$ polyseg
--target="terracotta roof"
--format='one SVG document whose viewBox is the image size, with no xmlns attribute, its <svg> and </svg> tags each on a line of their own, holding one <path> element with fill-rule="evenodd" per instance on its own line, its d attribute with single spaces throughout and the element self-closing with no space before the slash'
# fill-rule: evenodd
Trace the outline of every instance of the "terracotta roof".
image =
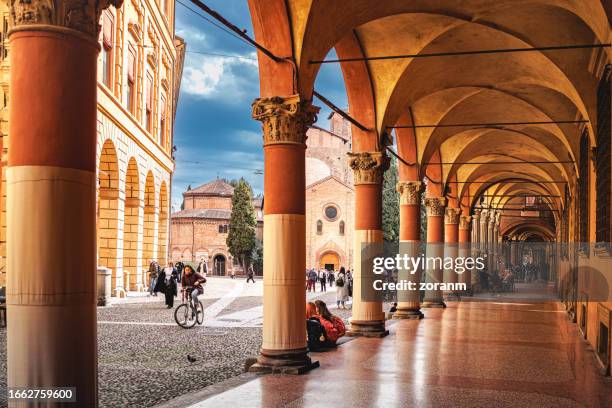
<svg viewBox="0 0 612 408">
<path fill-rule="evenodd" d="M 171 215 L 172 218 L 178 218 L 176 219 L 185 218 L 215 219 L 229 220 L 231 215 L 231 210 L 215 209 L 188 209 L 176 212 Z"/>
<path fill-rule="evenodd" d="M 194 189 L 184 192 L 183 195 L 199 195 L 222 196 L 233 196 L 234 189 L 231 185 L 221 179 L 217 179 L 213 181 L 202 185 Z"/>
<path fill-rule="evenodd" d="M 335 181 L 340 184 L 351 190 L 355 189 L 350 185 L 344 182 L 335 176 L 334 175 L 330 175 L 326 177 L 318 180 L 314 182 L 307 186 L 306 185 L 306 190 L 307 190 L 317 185 L 319 185 L 331 180 Z"/>
</svg>

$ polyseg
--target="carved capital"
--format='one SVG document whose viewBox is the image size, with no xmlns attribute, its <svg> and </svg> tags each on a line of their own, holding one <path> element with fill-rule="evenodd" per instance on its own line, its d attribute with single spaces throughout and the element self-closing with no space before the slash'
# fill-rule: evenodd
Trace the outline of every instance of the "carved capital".
<svg viewBox="0 0 612 408">
<path fill-rule="evenodd" d="M 472 217 L 468 216 L 461 216 L 459 222 L 459 229 L 467 230 L 470 229 L 470 225 L 472 220 Z"/>
<path fill-rule="evenodd" d="M 252 105 L 252 117 L 257 120 L 262 122 L 263 138 L 263 143 L 264 147 L 276 144 L 295 144 L 304 146 L 306 139 L 306 132 L 309 126 L 313 124 L 316 120 L 319 108 L 313 105 L 310 101 L 304 100 L 298 95 L 293 95 L 286 98 L 280 97 L 260 98 L 255 100 Z"/>
<path fill-rule="evenodd" d="M 425 199 L 425 203 L 427 216 L 444 216 L 445 213 L 446 199 L 445 197 L 427 197 Z"/>
<path fill-rule="evenodd" d="M 481 210 L 479 209 L 474 209 L 473 212 L 472 219 L 475 220 L 477 221 L 475 222 L 479 222 L 481 213 Z"/>
<path fill-rule="evenodd" d="M 489 220 L 489 211 L 486 209 L 482 209 L 480 215 L 480 223 L 483 224 L 487 224 Z"/>
<path fill-rule="evenodd" d="M 416 205 L 420 204 L 421 200 L 421 193 L 423 189 L 423 183 L 419 181 L 401 181 L 397 183 L 396 188 L 400 195 L 400 205 Z"/>
<path fill-rule="evenodd" d="M 100 29 L 99 21 L 102 11 L 110 6 L 121 7 L 123 0 L 9 0 L 11 26 L 13 30 L 25 29 L 43 26 L 54 26 L 77 31 L 96 42 Z"/>
<path fill-rule="evenodd" d="M 348 153 L 349 159 L 349 166 L 354 172 L 354 185 L 369 184 L 382 184 L 384 172 L 389 168 L 390 159 L 380 151 L 371 152 Z"/>
<path fill-rule="evenodd" d="M 459 208 L 446 208 L 445 213 L 445 224 L 459 224 L 459 218 L 461 213 L 461 209 Z"/>
</svg>

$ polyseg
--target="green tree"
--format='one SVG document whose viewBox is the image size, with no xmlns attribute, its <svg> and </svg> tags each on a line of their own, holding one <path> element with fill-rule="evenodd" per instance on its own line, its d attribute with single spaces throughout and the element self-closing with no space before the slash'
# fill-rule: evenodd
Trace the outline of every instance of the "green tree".
<svg viewBox="0 0 612 408">
<path fill-rule="evenodd" d="M 398 169 L 396 157 L 392 157 L 389 169 L 385 172 L 383 182 L 383 220 L 382 218 L 384 239 L 387 242 L 397 242 L 399 239 L 399 194 L 397 191 L 396 187 L 398 180 Z"/>
<path fill-rule="evenodd" d="M 256 222 L 256 218 L 252 200 L 252 189 L 246 180 L 240 179 L 235 187 L 232 199 L 232 211 L 229 224 L 229 229 L 226 243 L 232 256 L 239 260 L 245 271 L 246 271 L 256 246 L 256 237 L 255 232 Z"/>
</svg>

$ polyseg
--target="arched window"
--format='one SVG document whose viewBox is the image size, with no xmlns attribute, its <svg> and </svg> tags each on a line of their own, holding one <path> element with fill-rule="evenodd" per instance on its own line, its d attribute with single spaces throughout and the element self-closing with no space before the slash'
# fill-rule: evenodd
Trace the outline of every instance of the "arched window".
<svg viewBox="0 0 612 408">
<path fill-rule="evenodd" d="M 590 144 L 588 130 L 585 128 L 582 134 L 580 142 L 580 163 L 579 170 L 580 174 L 579 185 L 579 239 L 581 246 L 580 250 L 585 254 L 588 249 L 588 245 L 583 245 L 589 241 L 589 159 Z"/>
<path fill-rule="evenodd" d="M 339 233 L 340 235 L 344 235 L 345 233 L 345 225 L 344 221 L 340 221 L 339 226 Z"/>
<path fill-rule="evenodd" d="M 322 234 L 323 228 L 323 224 L 321 220 L 318 220 L 317 223 L 317 234 Z"/>
<path fill-rule="evenodd" d="M 611 150 L 610 146 L 611 130 L 611 84 L 610 77 L 612 69 L 612 65 L 608 64 L 605 68 L 597 90 L 597 127 L 596 140 L 597 146 L 595 150 L 596 195 L 596 240 L 599 247 L 610 249 L 607 243 L 611 242 L 610 207 L 610 199 L 611 189 L 610 185 L 611 159 Z"/>
</svg>

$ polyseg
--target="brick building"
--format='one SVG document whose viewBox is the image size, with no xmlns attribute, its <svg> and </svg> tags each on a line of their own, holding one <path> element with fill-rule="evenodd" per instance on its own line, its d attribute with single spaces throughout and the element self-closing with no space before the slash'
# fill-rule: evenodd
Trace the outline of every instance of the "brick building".
<svg viewBox="0 0 612 408">
<path fill-rule="evenodd" d="M 342 265 L 350 267 L 352 263 L 352 235 L 354 211 L 353 175 L 347 164 L 347 153 L 351 148 L 351 135 L 349 123 L 337 114 L 330 115 L 330 130 L 312 126 L 308 131 L 306 162 L 306 266 L 338 269 Z M 171 215 L 171 258 L 175 261 L 191 262 L 196 263 L 203 259 L 208 263 L 209 269 L 216 275 L 228 275 L 232 270 L 237 274 L 243 274 L 242 269 L 229 253 L 226 243 L 233 191 L 233 187 L 225 181 L 218 179 L 183 193 L 184 209 Z M 263 240 L 263 228 L 262 197 L 254 197 L 254 205 L 258 223 L 256 233 L 259 240 Z"/>
<path fill-rule="evenodd" d="M 226 243 L 229 222 L 231 213 L 234 188 L 224 180 L 218 179 L 183 193 L 184 209 L 171 215 L 171 257 L 174 262 L 179 261 L 197 263 L 203 258 L 209 266 L 209 272 L 218 275 L 229 275 L 232 271 L 237 274 L 243 274 L 242 268 L 229 252 Z M 257 222 L 256 235 L 258 239 L 262 239 L 263 222 L 262 213 L 262 197 L 254 197 L 253 204 L 256 212 Z"/>
</svg>

